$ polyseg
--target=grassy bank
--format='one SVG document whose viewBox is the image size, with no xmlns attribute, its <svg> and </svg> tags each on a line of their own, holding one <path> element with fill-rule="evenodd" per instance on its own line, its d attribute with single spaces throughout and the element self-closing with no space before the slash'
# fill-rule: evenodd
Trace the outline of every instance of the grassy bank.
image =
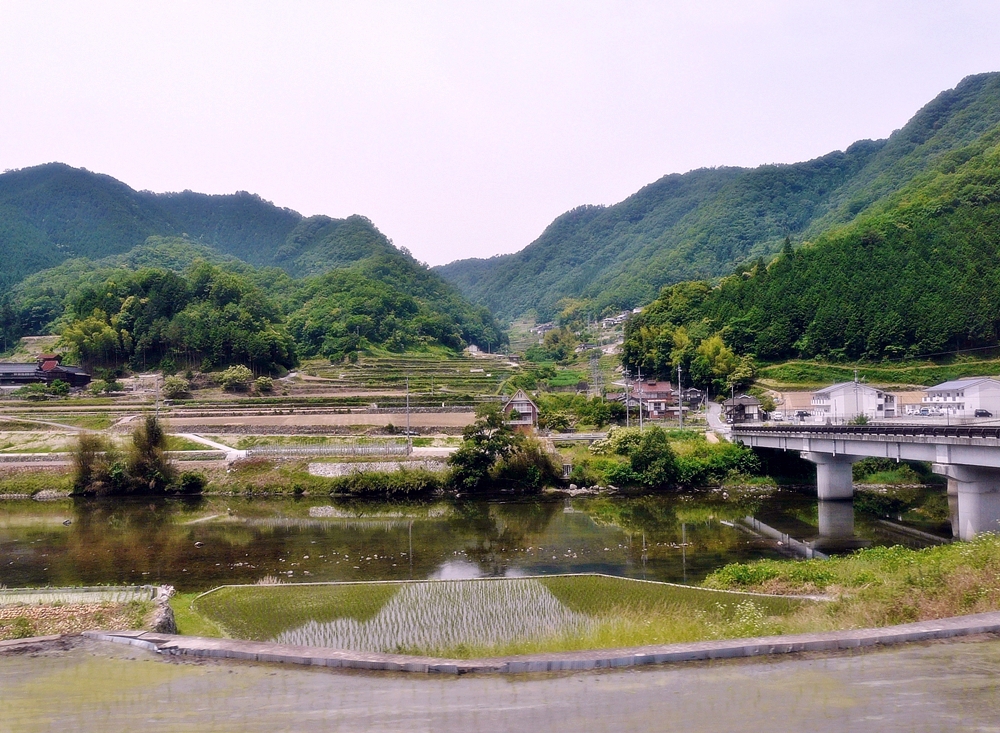
<svg viewBox="0 0 1000 733">
<path fill-rule="evenodd" d="M 365 496 L 395 496 L 422 495 L 444 487 L 445 476 L 422 470 L 403 470 L 387 473 L 369 472 L 334 478 L 311 475 L 308 470 L 309 460 L 273 461 L 256 458 L 235 462 L 226 468 L 216 468 L 200 471 L 206 478 L 205 491 L 209 493 L 241 495 L 320 495 L 343 494 Z"/>
<path fill-rule="evenodd" d="M 724 566 L 705 580 L 706 587 L 780 594 L 825 593 L 835 598 L 834 602 L 813 607 L 803 612 L 802 620 L 817 630 L 882 626 L 1000 609 L 1000 535 L 986 534 L 972 541 L 914 550 L 901 547 L 873 548 L 823 561 L 762 561 Z"/>
<path fill-rule="evenodd" d="M 24 495 L 33 496 L 42 491 L 49 491 L 70 492 L 73 487 L 72 477 L 68 470 L 39 469 L 23 468 L 0 469 L 0 495 Z"/>
<path fill-rule="evenodd" d="M 869 382 L 887 386 L 929 386 L 958 378 L 998 373 L 1000 369 L 1000 360 L 963 358 L 944 363 L 926 361 L 834 364 L 811 361 L 791 361 L 759 367 L 757 376 L 759 381 L 767 386 L 775 388 L 790 387 L 815 387 L 853 380 L 855 371 Z"/>
</svg>

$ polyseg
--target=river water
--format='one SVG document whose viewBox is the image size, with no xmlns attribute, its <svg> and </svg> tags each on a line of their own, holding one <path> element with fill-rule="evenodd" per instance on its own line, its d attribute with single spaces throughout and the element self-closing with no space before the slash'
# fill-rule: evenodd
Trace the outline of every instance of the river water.
<svg viewBox="0 0 1000 733">
<path fill-rule="evenodd" d="M 839 552 L 870 544 L 922 545 L 950 538 L 947 503 L 943 488 L 914 489 L 903 498 L 817 504 L 813 488 L 779 490 L 768 496 L 735 498 L 718 491 L 691 495 L 605 498 L 456 500 L 403 503 L 333 501 L 329 498 L 271 499 L 211 497 L 189 500 L 81 500 L 0 502 L 0 584 L 8 587 L 167 583 L 183 591 L 198 591 L 228 583 L 253 583 L 269 576 L 287 581 L 390 580 L 594 572 L 692 584 L 728 562 Z"/>
</svg>

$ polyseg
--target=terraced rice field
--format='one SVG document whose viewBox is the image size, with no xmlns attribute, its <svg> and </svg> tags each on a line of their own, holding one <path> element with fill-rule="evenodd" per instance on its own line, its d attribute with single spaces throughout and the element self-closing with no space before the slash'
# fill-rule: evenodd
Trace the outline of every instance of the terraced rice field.
<svg viewBox="0 0 1000 733">
<path fill-rule="evenodd" d="M 809 602 L 735 594 L 596 575 L 386 583 L 351 583 L 294 585 L 224 586 L 195 599 L 193 609 L 237 638 L 373 652 L 408 653 L 458 657 L 609 647 L 755 635 L 782 629 L 782 620 Z"/>
</svg>

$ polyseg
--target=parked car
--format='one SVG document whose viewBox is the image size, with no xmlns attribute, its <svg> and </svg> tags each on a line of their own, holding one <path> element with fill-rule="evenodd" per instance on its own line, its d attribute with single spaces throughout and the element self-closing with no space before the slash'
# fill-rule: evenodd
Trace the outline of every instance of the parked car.
<svg viewBox="0 0 1000 733">
<path fill-rule="evenodd" d="M 922 416 L 928 416 L 931 414 L 929 408 L 925 407 L 920 408 L 920 409 L 918 414 Z"/>
<path fill-rule="evenodd" d="M 977 409 L 973 412 L 975 417 L 991 417 L 993 416 L 991 412 L 985 409 Z"/>
</svg>

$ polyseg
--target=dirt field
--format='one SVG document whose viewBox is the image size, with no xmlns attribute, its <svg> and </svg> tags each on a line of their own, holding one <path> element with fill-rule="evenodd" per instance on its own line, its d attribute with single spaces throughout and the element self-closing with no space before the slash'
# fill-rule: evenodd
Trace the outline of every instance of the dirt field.
<svg viewBox="0 0 1000 733">
<path fill-rule="evenodd" d="M 231 425 L 292 427 L 309 426 L 350 426 L 354 425 L 383 426 L 390 424 L 399 427 L 406 426 L 406 413 L 389 413 L 381 414 L 353 413 L 351 414 L 313 414 L 187 417 L 173 417 L 169 419 L 170 430 L 177 431 L 187 426 L 227 426 Z M 410 425 L 415 428 L 438 427 L 464 427 L 474 422 L 476 415 L 472 412 L 442 412 L 438 413 L 410 413 Z"/>
</svg>

